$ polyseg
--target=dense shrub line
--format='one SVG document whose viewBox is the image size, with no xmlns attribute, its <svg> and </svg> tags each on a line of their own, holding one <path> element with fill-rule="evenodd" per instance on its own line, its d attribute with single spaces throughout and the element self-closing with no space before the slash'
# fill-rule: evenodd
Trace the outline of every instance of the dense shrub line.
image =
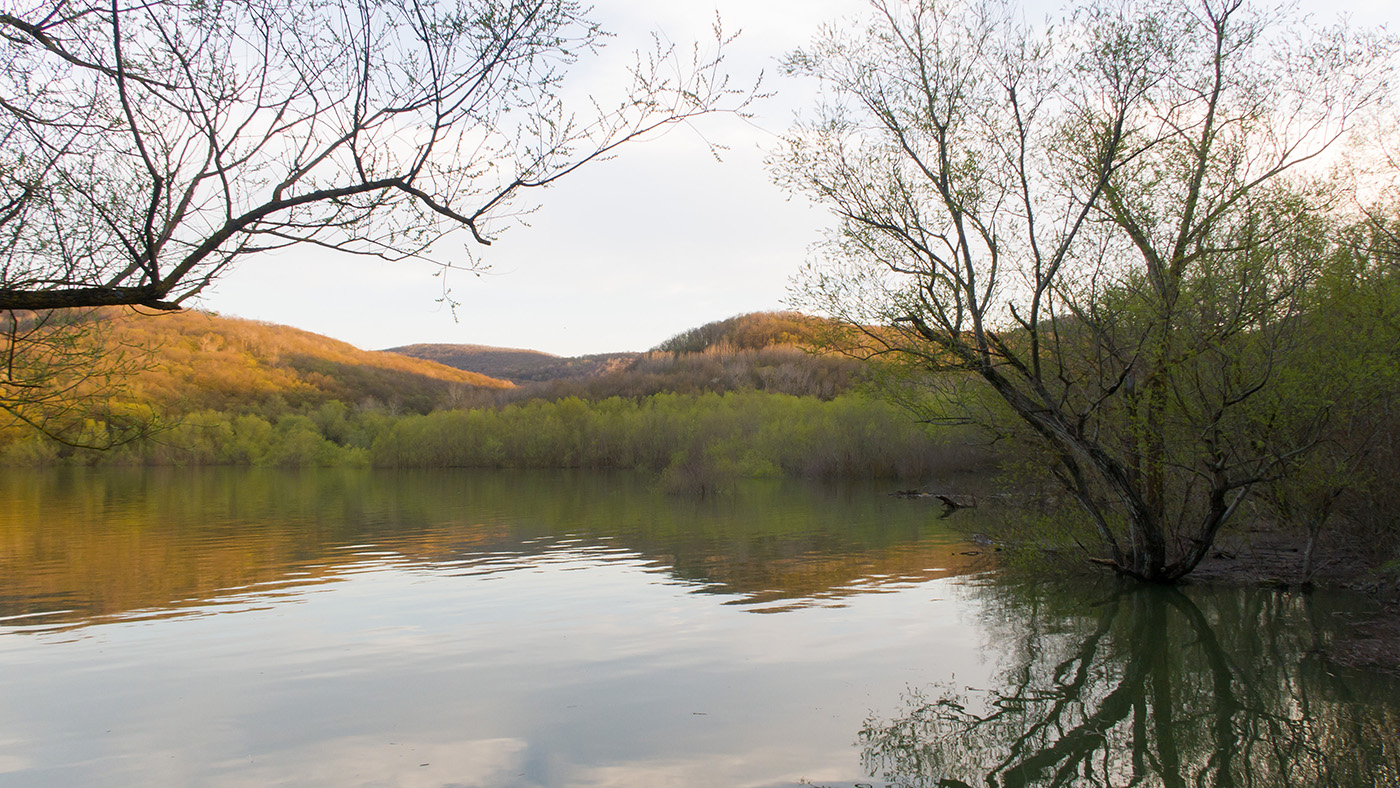
<svg viewBox="0 0 1400 788">
<path fill-rule="evenodd" d="M 401 419 L 375 442 L 370 456 L 376 465 L 416 467 L 529 467 L 631 468 L 662 472 L 677 480 L 688 473 L 709 476 L 771 476 L 915 478 L 931 474 L 955 450 L 952 443 L 965 435 L 934 434 L 885 402 L 847 395 L 828 401 L 781 394 L 752 391 L 690 395 L 664 393 L 636 400 L 613 397 L 593 403 L 571 397 L 552 402 L 534 401 L 495 410 L 444 411 Z"/>
<path fill-rule="evenodd" d="M 275 416 L 196 411 L 157 437 L 105 453 L 75 452 L 65 455 L 58 446 L 34 440 L 13 443 L 0 450 L 0 461 L 9 464 L 57 463 L 317 466 L 370 464 L 387 467 L 585 468 L 621 468 L 658 472 L 673 489 L 705 491 L 735 477 L 792 476 L 816 477 L 921 478 L 948 467 L 965 467 L 981 455 L 968 434 L 946 428 L 937 432 L 911 421 L 908 414 L 882 401 L 848 394 L 828 400 L 757 391 L 691 394 L 662 393 L 640 398 L 534 400 L 495 408 L 442 410 L 427 414 L 394 415 L 377 408 L 353 408 L 335 401 L 304 413 Z"/>
</svg>

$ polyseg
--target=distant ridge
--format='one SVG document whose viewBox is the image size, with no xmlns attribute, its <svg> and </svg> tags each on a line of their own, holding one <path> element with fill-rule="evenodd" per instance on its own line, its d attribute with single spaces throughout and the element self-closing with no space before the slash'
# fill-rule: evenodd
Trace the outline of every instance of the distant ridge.
<svg viewBox="0 0 1400 788">
<path fill-rule="evenodd" d="M 625 352 L 563 357 L 535 350 L 464 344 L 421 343 L 390 348 L 385 351 L 437 362 L 444 365 L 522 384 L 585 379 L 625 371 L 648 354 L 641 352 Z M 709 323 L 674 336 L 649 351 L 669 353 L 676 356 L 714 351 L 760 350 L 775 347 L 811 347 L 826 322 L 792 311 L 748 313 Z"/>
<path fill-rule="evenodd" d="M 532 399 L 553 400 L 571 396 L 593 401 L 610 397 L 638 398 L 665 392 L 681 394 L 757 390 L 829 399 L 853 386 L 861 378 L 861 362 L 836 354 L 818 352 L 824 333 L 831 331 L 829 321 L 792 312 L 754 312 L 717 321 L 680 333 L 648 351 L 588 355 L 569 358 L 532 350 L 465 344 L 415 344 L 389 349 L 398 353 L 511 381 L 519 388 L 498 392 L 485 392 L 468 405 L 487 406 Z"/>
<path fill-rule="evenodd" d="M 591 377 L 623 368 L 643 354 L 632 352 L 587 355 L 579 357 L 564 357 L 533 350 L 506 348 L 469 344 L 429 344 L 409 345 L 386 349 L 388 352 L 431 361 L 451 367 L 509 381 L 518 384 Z"/>
</svg>

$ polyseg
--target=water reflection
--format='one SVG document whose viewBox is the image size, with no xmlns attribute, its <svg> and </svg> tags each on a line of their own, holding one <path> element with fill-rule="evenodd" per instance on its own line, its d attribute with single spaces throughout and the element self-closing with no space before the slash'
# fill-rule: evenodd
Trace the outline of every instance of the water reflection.
<svg viewBox="0 0 1400 788">
<path fill-rule="evenodd" d="M 1331 600 L 1196 590 L 1167 593 L 1013 585 L 986 571 L 937 520 L 940 508 L 888 497 L 879 487 L 764 484 L 706 501 L 670 498 L 628 475 L 225 471 L 73 471 L 0 476 L 0 665 L 0 786 L 462 786 L 542 788 L 561 786 L 795 786 L 920 785 L 1375 785 L 1393 774 L 1397 681 L 1330 671 L 1320 654 L 1338 621 Z M 866 720 L 871 708 L 889 708 L 910 687 L 935 687 L 886 717 Z"/>
<path fill-rule="evenodd" d="M 1342 617 L 1328 597 L 1252 592 L 1113 587 L 1093 589 L 988 584 L 995 648 L 1007 657 L 1007 667 L 989 690 L 948 685 L 908 693 L 898 715 L 870 718 L 858 736 L 866 770 L 897 786 L 955 788 L 974 786 L 1393 786 L 1400 785 L 1400 717 L 1394 703 L 1400 683 L 1383 676 L 1348 675 L 1323 657 Z"/>
<path fill-rule="evenodd" d="M 937 508 L 889 497 L 871 486 L 826 487 L 795 483 L 759 483 L 733 496 L 696 500 L 662 495 L 643 476 L 597 474 L 323 470 L 293 472 L 234 469 L 68 469 L 31 472 L 8 470 L 0 480 L 0 619 L 0 630 L 31 631 L 111 619 L 189 614 L 223 601 L 241 610 L 251 595 L 271 595 L 386 566 L 409 566 L 453 573 L 488 573 L 584 555 L 594 560 L 641 561 L 699 593 L 722 593 L 751 611 L 768 612 L 810 605 L 839 605 L 853 594 L 896 590 L 914 583 L 983 568 L 948 527 L 936 523 Z"/>
</svg>

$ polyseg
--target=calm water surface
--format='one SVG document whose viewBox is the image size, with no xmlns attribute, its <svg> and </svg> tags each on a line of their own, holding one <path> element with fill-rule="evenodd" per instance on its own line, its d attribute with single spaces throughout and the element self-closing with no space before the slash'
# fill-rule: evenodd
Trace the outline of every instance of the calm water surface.
<svg viewBox="0 0 1400 788">
<path fill-rule="evenodd" d="M 524 786 L 1399 785 L 1400 684 L 1389 676 L 1342 670 L 1323 657 L 1337 630 L 1370 612 L 1355 599 L 1264 592 L 1124 589 L 1111 584 L 1030 585 L 1002 580 L 925 502 L 890 498 L 880 486 L 758 483 L 706 500 L 670 498 L 629 475 L 451 472 L 94 471 L 73 469 L 0 475 L 0 786 Z"/>
</svg>

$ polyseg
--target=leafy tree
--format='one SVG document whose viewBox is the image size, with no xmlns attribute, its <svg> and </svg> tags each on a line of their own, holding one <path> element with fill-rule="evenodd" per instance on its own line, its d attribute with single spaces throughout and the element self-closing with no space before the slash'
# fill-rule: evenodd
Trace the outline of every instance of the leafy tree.
<svg viewBox="0 0 1400 788">
<path fill-rule="evenodd" d="M 1366 219 L 1348 228 L 1311 289 L 1309 304 L 1300 329 L 1303 341 L 1276 367 L 1275 384 L 1263 399 L 1274 401 L 1266 410 L 1275 416 L 1257 435 L 1259 441 L 1272 441 L 1281 447 L 1312 446 L 1306 453 L 1291 452 L 1284 471 L 1263 485 L 1263 501 L 1282 522 L 1302 527 L 1305 537 L 1299 580 L 1310 583 L 1318 567 L 1318 537 L 1338 510 L 1348 514 L 1356 526 L 1377 518 L 1389 524 L 1388 506 L 1361 508 L 1348 499 L 1378 492 L 1395 471 L 1386 465 L 1384 447 L 1395 439 L 1395 413 L 1400 404 L 1400 285 L 1394 265 L 1397 247 L 1387 225 L 1377 220 L 1385 213 L 1377 207 L 1368 210 Z M 1373 537 L 1386 536 L 1393 543 L 1393 527 L 1369 535 L 1368 550 L 1380 557 Z"/>
<path fill-rule="evenodd" d="M 996 404 L 979 412 L 1009 414 L 1012 421 L 969 414 L 1003 432 L 1016 431 L 1046 453 L 1045 464 L 1088 515 L 1098 560 L 1133 578 L 1169 582 L 1192 571 L 1251 488 L 1307 447 L 1257 439 L 1270 417 L 1259 395 L 1274 386 L 1274 362 L 1300 341 L 1301 297 L 1328 249 L 1330 225 L 1319 209 L 1336 197 L 1308 187 L 1303 178 L 1365 113 L 1384 104 L 1394 40 L 1340 28 L 1310 31 L 1283 11 L 1250 8 L 1241 0 L 1093 2 L 1046 29 L 1024 24 L 1007 5 L 935 0 L 879 1 L 868 29 L 830 28 L 809 48 L 789 56 L 788 69 L 820 79 L 826 92 L 813 117 L 799 120 L 772 162 L 779 182 L 830 206 L 840 222 L 797 300 L 846 322 L 848 348 L 931 371 L 965 373 L 994 393 Z"/>
</svg>

